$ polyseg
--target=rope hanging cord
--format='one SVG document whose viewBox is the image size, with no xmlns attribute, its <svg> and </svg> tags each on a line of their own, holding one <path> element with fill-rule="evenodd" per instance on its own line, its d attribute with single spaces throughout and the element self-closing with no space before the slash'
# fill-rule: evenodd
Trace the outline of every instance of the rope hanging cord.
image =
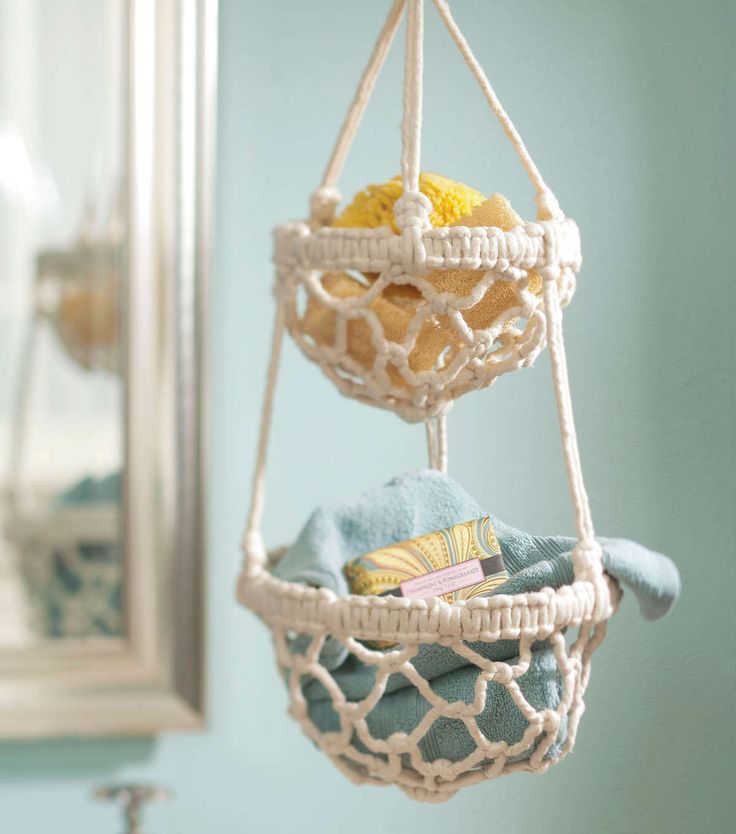
<svg viewBox="0 0 736 834">
<path fill-rule="evenodd" d="M 535 189 L 538 214 L 538 219 L 543 220 L 549 219 L 564 220 L 564 215 L 554 194 L 547 185 L 527 149 L 520 134 L 507 114 L 483 70 L 454 19 L 445 0 L 433 0 L 441 18 L 471 72 L 476 79 L 487 101 L 517 153 Z"/>
<path fill-rule="evenodd" d="M 249 574 L 256 574 L 265 568 L 267 561 L 267 553 L 261 530 L 265 501 L 265 486 L 268 446 L 273 412 L 274 400 L 284 334 L 284 303 L 279 300 L 276 310 L 270 355 L 267 372 L 266 385 L 263 399 L 256 459 L 251 488 L 251 500 L 246 527 L 242 543 L 242 548 L 246 556 L 244 568 Z"/>
<path fill-rule="evenodd" d="M 431 467 L 447 474 L 447 465 L 448 461 L 447 444 L 446 416 L 444 414 L 435 418 L 431 418 L 425 421 L 429 462 Z"/>
<path fill-rule="evenodd" d="M 319 188 L 313 193 L 310 201 L 311 221 L 313 227 L 328 226 L 334 218 L 335 209 L 341 200 L 337 185 L 355 136 L 362 120 L 376 82 L 379 76 L 401 20 L 406 0 L 394 0 L 384 25 L 379 35 L 368 63 L 360 80 L 353 100 L 343 123 Z"/>
</svg>

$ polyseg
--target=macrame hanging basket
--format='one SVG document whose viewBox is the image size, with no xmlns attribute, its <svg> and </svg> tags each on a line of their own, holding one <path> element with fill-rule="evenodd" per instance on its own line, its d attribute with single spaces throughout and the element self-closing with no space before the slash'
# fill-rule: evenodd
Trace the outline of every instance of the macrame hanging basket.
<svg viewBox="0 0 736 834">
<path fill-rule="evenodd" d="M 87 371 L 102 371 L 119 375 L 121 367 L 120 327 L 121 313 L 121 290 L 124 255 L 124 217 L 123 194 L 119 191 L 108 217 L 101 224 L 98 205 L 90 199 L 85 207 L 75 241 L 68 248 L 43 250 L 36 258 L 33 318 L 26 353 L 33 347 L 37 329 L 44 323 L 48 323 L 64 353 L 78 366 Z"/>
<path fill-rule="evenodd" d="M 436 9 L 522 161 L 536 191 L 538 219 L 506 232 L 498 228 L 430 227 L 430 201 L 419 191 L 423 20 L 423 0 L 395 0 L 357 90 L 320 188 L 313 194 L 310 219 L 277 228 L 275 238 L 277 308 L 249 517 L 243 543 L 245 561 L 237 589 L 240 602 L 258 614 L 272 631 L 278 663 L 288 683 L 291 713 L 307 734 L 354 783 L 395 784 L 416 800 L 444 801 L 462 787 L 518 770 L 542 772 L 563 757 L 574 745 L 594 650 L 600 643 L 620 595 L 616 582 L 603 573 L 579 460 L 563 344 L 561 308 L 571 299 L 580 262 L 580 243 L 576 224 L 564 216 L 443 1 L 433 0 Z M 574 583 L 559 589 L 454 602 L 393 597 L 336 596 L 332 591 L 281 581 L 269 572 L 270 558 L 261 535 L 267 446 L 282 339 L 287 329 L 307 356 L 317 362 L 342 393 L 426 424 L 431 465 L 446 470 L 445 414 L 456 397 L 489 384 L 500 374 L 529 365 L 546 344 L 549 348 L 563 450 L 574 511 L 578 543 L 573 551 Z M 395 207 L 396 235 L 391 229 L 330 228 L 340 197 L 334 186 L 406 6 L 408 10 L 401 168 L 403 192 Z M 474 702 L 448 701 L 438 696 L 413 663 L 423 643 L 445 646 L 478 668 Z M 374 738 L 365 719 L 383 696 L 390 675 L 403 675 L 431 707 L 413 732 L 398 732 Z M 326 641 L 339 641 L 359 662 L 375 668 L 375 682 L 369 697 L 350 702 L 321 660 Z M 491 683 L 502 685 L 527 723 L 522 739 L 512 741 L 487 739 L 477 724 Z M 536 642 L 552 646 L 561 687 L 555 708 L 534 708 L 521 691 Z M 402 342 L 389 340 L 370 303 L 393 286 L 413 286 L 422 296 Z M 460 761 L 429 760 L 422 754 L 421 741 L 435 721 L 462 721 L 475 750 Z M 518 303 L 483 330 L 470 329 L 461 313 L 476 304 L 496 281 L 512 284 Z M 441 319 L 453 328 L 452 350 L 443 352 L 429 370 L 412 368 L 411 355 L 423 326 Z M 337 299 L 324 289 L 320 276 L 335 269 L 378 275 L 361 298 Z M 302 688 L 309 679 L 318 681 L 329 695 L 340 728 L 322 732 L 311 719 Z M 317 343 L 306 334 L 301 294 L 334 313 L 334 344 Z M 439 291 L 424 277 L 429 270 L 476 269 L 479 281 L 467 297 Z M 370 362 L 358 362 L 348 349 L 349 323 L 360 318 L 369 326 L 374 352 Z M 508 663 L 485 659 L 470 644 L 518 641 L 518 657 Z M 532 270 L 542 277 L 543 290 L 539 295 L 528 288 Z M 399 645 L 389 652 L 369 649 L 364 640 Z"/>
<path fill-rule="evenodd" d="M 36 314 L 39 321 L 47 321 L 64 353 L 78 366 L 86 371 L 100 371 L 118 375 L 121 369 L 121 357 L 119 333 L 120 309 L 120 287 L 119 268 L 115 262 L 120 256 L 120 248 L 101 245 L 81 250 L 83 257 L 93 263 L 92 272 L 48 279 L 46 274 L 41 275 L 41 282 L 49 284 L 52 279 L 60 284 L 58 296 L 48 308 L 39 304 Z M 64 253 L 45 253 L 39 264 L 39 269 L 62 265 Z"/>
</svg>

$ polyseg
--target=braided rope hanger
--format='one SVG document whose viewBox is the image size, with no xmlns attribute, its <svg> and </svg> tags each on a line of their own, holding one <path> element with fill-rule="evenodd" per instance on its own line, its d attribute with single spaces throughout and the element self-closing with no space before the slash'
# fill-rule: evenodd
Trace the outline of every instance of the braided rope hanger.
<svg viewBox="0 0 736 834">
<path fill-rule="evenodd" d="M 413 252 L 422 247 L 421 231 L 429 227 L 430 202 L 419 190 L 422 113 L 423 39 L 423 0 L 395 0 L 377 40 L 341 129 L 320 185 L 310 199 L 312 227 L 328 225 L 340 200 L 336 184 L 405 9 L 408 4 L 401 167 L 403 193 L 395 205 L 396 220 L 406 249 Z M 601 548 L 596 541 L 589 503 L 583 479 L 571 400 L 562 328 L 562 315 L 557 284 L 560 267 L 548 266 L 542 269 L 544 306 L 547 321 L 548 341 L 559 425 L 568 483 L 572 499 L 578 543 L 573 554 L 576 579 L 601 582 Z M 252 487 L 250 508 L 243 543 L 247 573 L 262 569 L 266 563 L 266 550 L 261 531 L 265 494 L 265 478 L 268 443 L 285 321 L 283 301 L 280 297 L 276 311 Z M 517 153 L 534 187 L 539 219 L 560 219 L 564 217 L 554 195 L 545 182 L 456 23 L 445 0 L 433 0 L 437 11 Z M 445 417 L 441 416 L 426 421 L 430 465 L 444 471 L 447 464 Z"/>
</svg>

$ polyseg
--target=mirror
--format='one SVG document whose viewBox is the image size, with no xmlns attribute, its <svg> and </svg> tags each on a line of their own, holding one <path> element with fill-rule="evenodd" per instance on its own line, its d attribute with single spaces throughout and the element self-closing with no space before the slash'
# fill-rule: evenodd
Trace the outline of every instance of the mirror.
<svg viewBox="0 0 736 834">
<path fill-rule="evenodd" d="M 121 0 L 106 0 L 41 10 L 33 3 L 4 3 L 6 23 L 0 30 L 3 51 L 20 51 L 22 64 L 32 70 L 6 79 L 0 94 L 0 172 L 3 239 L 0 248 L 2 295 L 6 302 L 0 334 L 5 367 L 0 379 L 4 449 L 0 552 L 0 650 L 31 645 L 48 640 L 117 637 L 124 635 L 120 514 L 123 455 L 123 390 L 120 368 L 121 310 L 125 231 L 122 185 L 125 146 L 122 17 Z M 88 39 L 91 28 L 100 38 Z"/>
<path fill-rule="evenodd" d="M 204 283 L 208 264 L 216 66 L 216 1 L 207 0 L 0 0 L 0 409 L 0 737 L 145 732 L 199 727 L 202 719 L 201 581 L 203 540 L 202 419 Z"/>
</svg>

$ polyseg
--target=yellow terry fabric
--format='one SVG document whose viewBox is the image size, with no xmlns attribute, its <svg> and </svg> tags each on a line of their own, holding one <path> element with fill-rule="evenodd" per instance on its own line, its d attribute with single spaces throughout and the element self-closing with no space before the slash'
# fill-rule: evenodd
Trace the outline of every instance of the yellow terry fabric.
<svg viewBox="0 0 736 834">
<path fill-rule="evenodd" d="M 402 193 L 401 177 L 397 176 L 387 182 L 379 185 L 368 185 L 364 191 L 357 194 L 352 201 L 335 220 L 332 225 L 336 227 L 371 228 L 390 226 L 395 233 L 399 233 L 394 221 L 394 204 Z M 432 226 L 446 226 L 455 223 L 459 218 L 468 213 L 485 199 L 481 193 L 466 185 L 433 173 L 421 173 L 419 181 L 420 191 L 432 201 L 433 210 L 429 217 Z"/>
</svg>

